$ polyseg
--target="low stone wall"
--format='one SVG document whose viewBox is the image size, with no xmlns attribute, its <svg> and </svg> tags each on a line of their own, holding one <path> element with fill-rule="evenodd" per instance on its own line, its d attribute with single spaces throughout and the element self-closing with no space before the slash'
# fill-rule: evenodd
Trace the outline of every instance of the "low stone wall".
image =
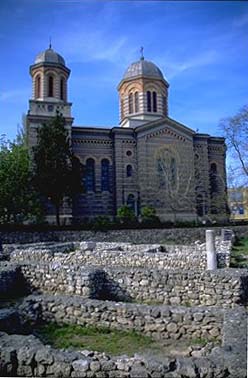
<svg viewBox="0 0 248 378">
<path fill-rule="evenodd" d="M 213 378 L 246 378 L 245 370 L 239 367 L 236 371 L 238 375 L 231 375 L 225 365 L 225 361 L 222 354 L 217 356 L 218 361 L 213 354 L 210 358 L 196 358 L 164 357 L 163 361 L 158 361 L 140 356 L 129 357 L 125 356 L 110 357 L 103 353 L 84 351 L 77 352 L 56 350 L 48 346 L 44 346 L 39 339 L 32 335 L 27 336 L 17 335 L 8 335 L 0 331 L 0 353 L 1 357 L 0 368 L 0 375 L 5 376 L 46 377 L 50 376 L 58 378 L 125 378 Z"/>
<path fill-rule="evenodd" d="M 222 336 L 222 331 L 224 310 L 213 308 L 197 308 L 158 306 L 151 306 L 126 303 L 85 299 L 77 297 L 43 295 L 39 296 L 28 296 L 19 308 L 23 318 L 35 323 L 40 319 L 46 322 L 52 321 L 61 324 L 71 324 L 100 326 L 112 329 L 127 330 L 134 330 L 142 333 L 157 339 L 166 339 L 170 338 L 175 339 L 184 338 L 188 339 L 201 338 L 212 340 L 221 340 Z"/>
<path fill-rule="evenodd" d="M 52 262 L 55 258 L 62 264 L 75 264 L 105 266 L 144 267 L 166 269 L 193 269 L 191 268 L 203 270 L 206 268 L 206 245 L 198 243 L 186 246 L 182 245 L 155 245 L 145 244 L 135 245 L 128 243 L 107 243 L 76 242 L 72 243 L 63 243 L 51 245 L 46 244 L 37 246 L 28 245 L 4 246 L 4 254 L 9 253 L 12 261 L 17 262 L 33 261 L 42 262 Z M 217 258 L 219 267 L 228 267 L 230 258 L 231 242 L 229 241 L 223 242 L 217 237 L 216 242 Z M 95 244 L 94 250 L 89 250 L 89 244 Z"/>
<path fill-rule="evenodd" d="M 106 281 L 106 273 L 102 270 L 91 267 L 83 268 L 85 267 L 64 266 L 55 261 L 49 264 L 35 263 L 26 264 L 26 263 L 21 265 L 21 269 L 26 281 L 33 290 L 37 290 L 40 292 L 61 293 L 70 295 L 78 295 L 87 298 L 98 298 L 104 289 L 103 287 Z"/>
<path fill-rule="evenodd" d="M 205 272 L 172 270 L 164 271 L 152 269 L 134 269 L 112 268 L 104 268 L 108 275 L 108 280 L 105 285 L 105 290 L 106 296 L 109 292 L 109 298 L 115 298 L 115 300 L 132 300 L 150 303 L 161 303 L 169 305 L 204 306 L 218 306 L 226 308 L 239 306 L 248 304 L 248 271 L 243 271 L 232 269 L 222 269 L 215 271 L 203 271 Z"/>
<path fill-rule="evenodd" d="M 165 244 L 168 242 L 173 242 L 183 244 L 190 244 L 196 240 L 205 241 L 205 232 L 207 228 L 172 228 L 170 229 L 158 229 L 114 230 L 106 231 L 102 232 L 98 231 L 58 231 L 36 232 L 23 232 L 17 231 L 10 232 L 0 231 L 0 235 L 3 243 L 33 243 L 54 241 L 59 242 L 91 240 L 102 242 L 128 242 L 138 244 L 142 243 Z M 229 226 L 227 227 L 233 229 L 234 233 L 239 237 L 248 235 L 248 226 Z M 222 227 L 214 227 L 216 235 L 220 235 Z"/>
<path fill-rule="evenodd" d="M 11 254 L 11 261 L 18 263 L 21 263 L 29 261 L 42 262 L 51 262 L 55 260 L 62 265 L 82 265 L 105 266 L 139 267 L 145 267 L 165 269 L 171 269 L 175 268 L 182 269 L 190 269 L 193 265 L 194 268 L 203 270 L 205 268 L 206 260 L 203 256 L 189 250 L 187 255 L 183 252 L 172 253 L 156 252 L 158 253 L 140 252 L 99 250 L 91 251 L 78 251 L 65 254 L 55 254 L 48 250 L 34 250 L 31 248 L 14 250 Z"/>
<path fill-rule="evenodd" d="M 126 268 L 116 268 L 110 267 L 102 269 L 91 267 L 85 267 L 81 268 L 80 265 L 63 265 L 54 261 L 55 262 L 44 264 L 37 263 L 35 264 L 22 264 L 21 267 L 23 274 L 30 287 L 41 292 L 47 292 L 55 294 L 65 294 L 78 295 L 85 298 L 91 298 L 106 299 L 118 301 L 137 301 L 151 303 L 158 303 L 171 305 L 202 306 L 210 306 L 214 305 L 227 308 L 248 304 L 248 271 L 240 271 L 235 269 L 199 272 L 174 270 L 164 271 L 156 269 Z"/>
</svg>

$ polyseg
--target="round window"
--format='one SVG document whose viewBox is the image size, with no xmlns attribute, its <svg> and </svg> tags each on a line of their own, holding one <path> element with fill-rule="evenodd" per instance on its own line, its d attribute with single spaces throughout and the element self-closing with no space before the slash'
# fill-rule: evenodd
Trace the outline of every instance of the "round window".
<svg viewBox="0 0 248 378">
<path fill-rule="evenodd" d="M 126 155 L 130 157 L 131 155 L 132 157 L 132 151 L 128 150 L 126 153 Z"/>
</svg>

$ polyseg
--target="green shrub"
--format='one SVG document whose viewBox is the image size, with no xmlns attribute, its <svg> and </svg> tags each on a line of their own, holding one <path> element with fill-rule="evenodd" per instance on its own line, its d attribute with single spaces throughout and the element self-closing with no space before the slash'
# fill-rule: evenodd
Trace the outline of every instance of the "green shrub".
<svg viewBox="0 0 248 378">
<path fill-rule="evenodd" d="M 143 219 L 150 219 L 156 217 L 156 209 L 154 207 L 150 206 L 146 206 L 141 208 L 141 215 Z"/>
<path fill-rule="evenodd" d="M 141 216 L 142 224 L 146 225 L 157 226 L 161 224 L 161 223 L 157 215 L 156 214 L 156 210 L 154 207 L 150 206 L 146 206 L 141 208 Z"/>
<path fill-rule="evenodd" d="M 136 219 L 134 211 L 127 205 L 124 205 L 118 209 L 117 212 L 117 219 L 122 223 L 132 223 L 136 221 Z"/>
</svg>

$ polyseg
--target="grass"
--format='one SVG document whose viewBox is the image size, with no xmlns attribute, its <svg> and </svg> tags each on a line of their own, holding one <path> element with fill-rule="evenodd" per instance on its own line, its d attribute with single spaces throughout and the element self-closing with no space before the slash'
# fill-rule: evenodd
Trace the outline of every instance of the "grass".
<svg viewBox="0 0 248 378">
<path fill-rule="evenodd" d="M 50 323 L 35 330 L 36 335 L 40 337 L 42 341 L 56 348 L 69 348 L 94 350 L 100 352 L 104 352 L 113 355 L 126 354 L 130 356 L 135 353 L 140 352 L 148 348 L 159 349 L 161 346 L 149 337 L 137 333 L 133 331 L 128 331 L 110 330 L 106 328 L 87 327 L 76 325 L 66 325 L 60 326 L 54 323 Z"/>
<path fill-rule="evenodd" d="M 174 355 L 176 350 L 178 352 L 187 351 L 188 347 L 191 346 L 198 345 L 202 347 L 212 341 L 217 345 L 219 342 L 214 339 L 208 340 L 203 338 L 172 340 L 174 339 L 168 339 L 157 341 L 153 340 L 152 338 L 133 331 L 129 331 L 111 330 L 106 328 L 89 326 L 88 327 L 76 325 L 59 325 L 55 323 L 49 323 L 34 330 L 35 335 L 39 337 L 45 344 L 49 344 L 54 347 L 60 349 L 84 349 L 101 352 L 105 352 L 107 354 L 112 356 L 126 354 L 124 355 L 132 356 L 136 353 L 142 354 L 148 356 L 155 356 L 162 359 L 172 353 Z"/>
<path fill-rule="evenodd" d="M 231 256 L 230 267 L 237 268 L 248 268 L 248 238 L 239 238 L 241 239 L 237 239 L 234 244 L 232 249 Z"/>
</svg>

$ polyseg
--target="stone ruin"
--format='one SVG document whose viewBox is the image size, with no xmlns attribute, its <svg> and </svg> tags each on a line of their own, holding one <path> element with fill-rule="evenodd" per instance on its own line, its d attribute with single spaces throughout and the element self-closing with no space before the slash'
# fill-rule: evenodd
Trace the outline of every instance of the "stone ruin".
<svg viewBox="0 0 248 378">
<path fill-rule="evenodd" d="M 142 244 L 98 242 L 65 242 L 61 243 L 47 242 L 32 244 L 5 244 L 1 253 L 0 272 L 0 295 L 3 301 L 0 311 L 0 376 L 106 377 L 195 378 L 246 377 L 246 308 L 248 300 L 248 270 L 229 268 L 232 239 L 229 233 L 224 233 L 216 239 L 217 270 L 207 270 L 207 256 L 205 243 L 196 242 L 190 245 Z M 179 341 L 203 338 L 209 341 L 207 347 L 196 350 L 192 347 L 188 354 L 182 355 L 176 353 L 165 356 L 161 359 L 137 354 L 132 357 L 124 356 L 111 356 L 94 351 L 79 351 L 57 350 L 43 343 L 32 334 L 32 329 L 40 322 L 51 322 L 62 324 L 95 325 L 122 330 L 135 330 L 156 340 Z M 7 304 L 11 297 L 16 297 L 12 305 Z"/>
</svg>

